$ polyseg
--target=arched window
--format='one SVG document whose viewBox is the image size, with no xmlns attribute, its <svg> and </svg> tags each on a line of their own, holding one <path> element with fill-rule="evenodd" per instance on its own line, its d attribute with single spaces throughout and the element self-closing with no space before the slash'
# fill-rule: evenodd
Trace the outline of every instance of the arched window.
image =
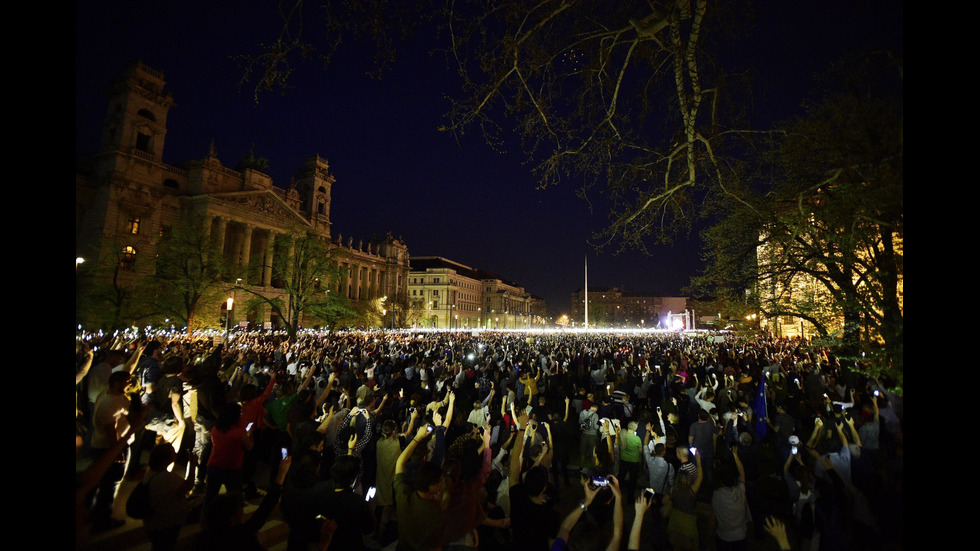
<svg viewBox="0 0 980 551">
<path fill-rule="evenodd" d="M 122 249 L 122 253 L 119 260 L 119 269 L 128 271 L 133 269 L 137 252 L 135 248 L 131 246 L 127 246 Z"/>
</svg>

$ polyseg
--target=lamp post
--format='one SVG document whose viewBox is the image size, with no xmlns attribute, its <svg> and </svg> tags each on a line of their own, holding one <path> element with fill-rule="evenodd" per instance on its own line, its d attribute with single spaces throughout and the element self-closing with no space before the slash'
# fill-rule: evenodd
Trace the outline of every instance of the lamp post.
<svg viewBox="0 0 980 551">
<path fill-rule="evenodd" d="M 79 265 L 83 263 L 84 263 L 85 259 L 81 257 L 76 257 L 75 264 L 75 268 L 77 272 L 77 270 Z"/>
<path fill-rule="evenodd" d="M 226 329 L 225 340 L 227 343 L 229 333 L 231 313 L 234 301 L 234 297 L 229 297 L 227 300 L 226 325 Z"/>
</svg>

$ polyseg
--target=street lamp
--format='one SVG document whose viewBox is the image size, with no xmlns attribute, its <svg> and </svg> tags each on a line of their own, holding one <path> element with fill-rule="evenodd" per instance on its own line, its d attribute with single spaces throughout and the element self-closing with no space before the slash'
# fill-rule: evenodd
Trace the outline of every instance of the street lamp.
<svg viewBox="0 0 980 551">
<path fill-rule="evenodd" d="M 75 264 L 75 268 L 77 272 L 77 270 L 79 265 L 85 261 L 85 259 L 81 257 L 76 257 Z"/>
<path fill-rule="evenodd" d="M 226 325 L 226 331 L 225 340 L 228 340 L 229 329 L 230 325 L 230 318 L 233 305 L 234 301 L 234 297 L 229 297 L 227 300 Z"/>
</svg>

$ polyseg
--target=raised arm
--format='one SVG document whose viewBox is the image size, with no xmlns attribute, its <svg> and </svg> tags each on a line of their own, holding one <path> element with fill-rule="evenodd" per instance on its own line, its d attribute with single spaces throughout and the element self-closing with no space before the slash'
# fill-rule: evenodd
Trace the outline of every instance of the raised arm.
<svg viewBox="0 0 980 551">
<path fill-rule="evenodd" d="M 89 347 L 84 354 L 84 361 L 80 369 L 76 371 L 76 386 L 80 383 L 88 373 L 92 365 L 94 357 L 94 353 Z"/>
<path fill-rule="evenodd" d="M 862 445 L 860 436 L 854 425 L 853 419 L 849 417 L 845 417 L 844 423 L 848 426 L 849 430 L 855 444 L 860 447 Z M 847 446 L 847 441 L 844 435 L 842 426 L 838 426 L 838 430 L 840 431 L 842 439 L 843 444 Z"/>
<path fill-rule="evenodd" d="M 407 472 L 406 471 L 406 466 L 408 461 L 414 452 L 416 445 L 425 440 L 429 435 L 427 424 L 423 424 L 416 432 L 416 434 L 401 453 L 396 461 L 395 470 L 395 475 Z"/>
<path fill-rule="evenodd" d="M 692 485 L 691 483 L 691 489 L 694 494 L 697 494 L 704 477 L 703 470 L 701 462 L 701 453 L 699 452 L 694 454 L 693 453 L 697 467 L 697 475 Z"/>
<path fill-rule="evenodd" d="M 417 409 L 413 408 L 405 430 L 405 431 L 399 435 L 402 436 L 407 437 L 412 431 L 414 427 L 415 423 L 419 416 Z"/>
<path fill-rule="evenodd" d="M 551 434 L 550 427 L 548 423 L 543 423 L 546 431 L 547 437 L 546 444 L 547 442 L 547 450 L 542 456 L 539 464 L 551 467 L 552 462 L 554 450 L 553 443 L 553 439 Z"/>
<path fill-rule="evenodd" d="M 516 414 L 512 405 L 511 410 L 513 416 L 517 427 L 516 442 L 513 450 L 511 453 L 511 459 L 509 469 L 509 487 L 512 487 L 519 482 L 520 478 L 521 462 L 521 456 L 524 446 L 524 432 L 528 423 L 528 417 L 526 412 L 522 409 L 520 413 Z"/>
<path fill-rule="evenodd" d="M 336 379 L 336 372 L 332 372 L 329 377 L 325 388 L 318 398 L 314 408 L 314 412 L 320 411 L 320 407 L 324 401 L 325 402 L 329 395 L 333 386 L 333 384 Z M 313 369 L 311 366 L 311 371 Z M 275 377 L 275 374 L 272 376 Z"/>
<path fill-rule="evenodd" d="M 733 446 L 732 451 L 734 459 L 739 475 L 739 483 L 745 485 L 745 474 L 744 467 L 739 457 L 738 450 L 738 446 Z M 699 461 L 699 469 L 700 467 L 700 459 Z"/>
<path fill-rule="evenodd" d="M 572 530 L 581 516 L 587 509 L 593 501 L 599 490 L 588 483 L 588 477 L 583 480 L 583 486 L 585 494 L 583 501 L 568 514 L 563 521 L 558 531 L 557 538 L 567 543 Z"/>
<path fill-rule="evenodd" d="M 322 434 L 326 433 L 328 427 L 331 421 L 336 414 L 335 407 L 333 404 L 327 414 L 316 430 Z"/>
<path fill-rule="evenodd" d="M 372 413 L 376 413 L 380 411 L 384 406 L 386 402 L 388 399 L 388 393 L 385 393 L 381 401 L 372 411 Z"/>
<path fill-rule="evenodd" d="M 443 419 L 442 426 L 448 429 L 452 420 L 454 412 L 455 398 L 455 393 L 450 390 L 448 400 L 449 400 L 449 404 L 445 418 Z"/>
<path fill-rule="evenodd" d="M 639 551 L 640 547 L 640 538 L 644 515 L 651 506 L 651 500 L 647 497 L 646 492 L 640 492 L 636 499 L 635 506 L 635 512 L 627 548 L 630 551 Z"/>
<path fill-rule="evenodd" d="M 481 406 L 482 407 L 487 407 L 488 405 L 491 401 L 495 393 L 495 389 L 491 386 L 491 389 L 486 398 L 482 401 Z"/>
<path fill-rule="evenodd" d="M 608 451 L 610 456 L 614 456 L 614 446 L 612 432 L 612 427 L 608 420 L 604 420 L 604 426 L 606 429 L 606 440 Z"/>
<path fill-rule="evenodd" d="M 615 476 L 610 475 L 608 487 L 613 491 L 615 498 L 613 512 L 613 535 L 605 551 L 618 551 L 620 547 L 622 537 L 623 519 L 622 494 L 618 480 Z"/>
<path fill-rule="evenodd" d="M 134 353 L 130 357 L 124 365 L 123 370 L 131 374 L 133 373 L 145 349 L 145 344 L 135 349 Z"/>
<path fill-rule="evenodd" d="M 492 468 L 492 454 L 489 443 L 491 436 L 491 429 L 489 426 L 484 428 L 481 446 L 478 452 L 482 455 L 483 460 L 479 477 L 481 485 L 486 483 Z"/>
<path fill-rule="evenodd" d="M 314 366 L 310 366 L 304 379 L 302 383 L 296 392 L 298 393 L 303 391 L 310 383 L 312 379 L 313 374 L 315 370 Z"/>
<path fill-rule="evenodd" d="M 819 440 L 823 423 L 821 418 L 817 417 L 815 420 L 815 425 L 810 437 L 807 442 L 806 446 L 809 448 L 815 448 L 816 444 Z"/>
</svg>

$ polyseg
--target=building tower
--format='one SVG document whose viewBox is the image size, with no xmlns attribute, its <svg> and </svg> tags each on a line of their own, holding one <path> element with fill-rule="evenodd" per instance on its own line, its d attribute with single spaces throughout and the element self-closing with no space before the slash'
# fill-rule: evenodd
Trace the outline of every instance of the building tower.
<svg viewBox="0 0 980 551">
<path fill-rule="evenodd" d="M 169 91 L 164 91 L 165 82 L 162 73 L 146 66 L 140 61 L 127 71 L 120 80 L 114 83 L 109 90 L 110 100 L 107 115 L 104 122 L 101 149 L 100 154 L 119 151 L 161 162 L 166 132 L 166 123 L 168 112 L 175 104 Z"/>
<path fill-rule="evenodd" d="M 330 235 L 330 209 L 331 187 L 335 180 L 334 176 L 329 172 L 329 165 L 327 159 L 315 155 L 306 159 L 303 165 L 296 174 L 296 188 L 301 198 L 301 210 L 307 212 L 312 226 L 327 235 Z"/>
</svg>

